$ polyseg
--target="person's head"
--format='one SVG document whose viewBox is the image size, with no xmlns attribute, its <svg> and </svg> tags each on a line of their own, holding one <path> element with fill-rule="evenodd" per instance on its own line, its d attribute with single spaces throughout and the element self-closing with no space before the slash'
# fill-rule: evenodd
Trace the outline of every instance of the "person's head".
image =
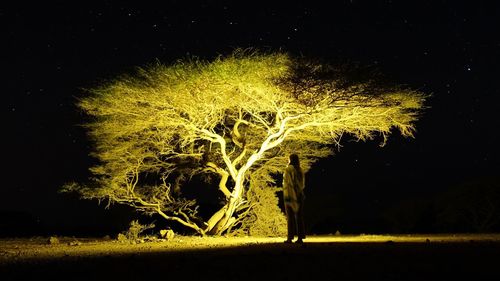
<svg viewBox="0 0 500 281">
<path fill-rule="evenodd" d="M 300 163 L 299 158 L 297 154 L 290 154 L 289 159 L 289 164 L 294 166 L 298 168 L 300 168 Z"/>
</svg>

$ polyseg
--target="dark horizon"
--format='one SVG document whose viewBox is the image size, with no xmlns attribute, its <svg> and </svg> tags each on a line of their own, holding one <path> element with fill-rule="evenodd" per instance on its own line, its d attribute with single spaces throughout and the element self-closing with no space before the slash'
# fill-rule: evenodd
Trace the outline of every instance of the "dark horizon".
<svg viewBox="0 0 500 281">
<path fill-rule="evenodd" d="M 57 193 L 58 188 L 68 181 L 84 181 L 90 174 L 92 145 L 81 126 L 85 117 L 74 104 L 85 92 L 105 80 L 157 61 L 168 64 L 189 56 L 209 59 L 239 47 L 266 50 L 279 50 L 332 62 L 346 62 L 373 67 L 394 82 L 433 95 L 416 126 L 415 138 L 403 138 L 395 131 L 384 147 L 379 147 L 381 138 L 366 142 L 355 142 L 347 137 L 333 157 L 319 161 L 307 175 L 306 223 L 310 232 L 373 233 L 397 231 L 386 220 L 387 212 L 421 211 L 422 223 L 414 227 L 399 225 L 400 231 L 444 231 L 431 224 L 439 210 L 436 201 L 466 185 L 487 181 L 497 192 L 500 188 L 499 133 L 500 119 L 496 116 L 499 92 L 500 39 L 499 6 L 494 3 L 463 4 L 450 1 L 423 1 L 414 4 L 380 1 L 365 3 L 358 1 L 340 1 L 333 4 L 289 4 L 285 6 L 270 3 L 246 5 L 223 1 L 216 4 L 207 1 L 185 4 L 180 1 L 172 1 L 162 7 L 133 6 L 115 2 L 80 6 L 61 3 L 17 5 L 0 9 L 4 39 L 2 50 L 7 101 L 4 105 L 8 125 L 4 135 L 7 144 L 3 186 L 0 193 L 4 201 L 0 207 L 0 235 L 25 235 L 38 224 L 40 228 L 29 235 L 47 234 L 102 235 L 124 230 L 133 218 L 126 207 L 111 206 L 108 211 L 94 201 L 80 200 L 75 196 Z M 464 226 L 463 230 L 450 227 L 449 231 L 474 231 Z M 500 231 L 500 222 L 489 230 Z"/>
</svg>

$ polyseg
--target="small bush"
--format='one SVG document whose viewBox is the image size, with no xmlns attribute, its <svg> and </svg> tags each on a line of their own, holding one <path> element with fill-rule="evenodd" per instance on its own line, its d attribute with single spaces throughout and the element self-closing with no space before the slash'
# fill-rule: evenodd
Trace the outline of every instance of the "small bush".
<svg viewBox="0 0 500 281">
<path fill-rule="evenodd" d="M 236 236 L 265 236 L 269 237 L 282 236 L 286 234 L 286 218 L 279 206 L 279 200 L 276 188 L 271 186 L 262 186 L 253 185 L 247 195 L 249 200 L 253 205 L 248 215 L 242 220 L 240 228 L 232 234 Z"/>
<path fill-rule="evenodd" d="M 51 236 L 48 240 L 48 244 L 52 245 L 56 245 L 60 243 L 59 239 L 57 237 L 53 236 Z"/>
<path fill-rule="evenodd" d="M 136 241 L 140 239 L 143 232 L 149 229 L 151 229 L 155 227 L 154 223 L 147 225 L 143 225 L 138 222 L 138 220 L 135 220 L 130 222 L 129 229 L 119 234 L 118 235 L 117 239 L 119 240 L 117 241 L 126 241 L 124 240 L 131 241 Z"/>
</svg>

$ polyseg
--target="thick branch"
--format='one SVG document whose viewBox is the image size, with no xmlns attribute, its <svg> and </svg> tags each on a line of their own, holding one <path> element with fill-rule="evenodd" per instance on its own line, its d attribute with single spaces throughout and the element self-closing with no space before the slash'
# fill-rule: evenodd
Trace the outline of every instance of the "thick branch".
<svg viewBox="0 0 500 281">
<path fill-rule="evenodd" d="M 241 148 L 243 148 L 245 145 L 245 141 L 242 137 L 238 129 L 238 127 L 241 123 L 245 123 L 247 122 L 241 119 L 238 119 L 235 123 L 233 127 L 232 134 L 232 140 L 234 144 Z"/>
<path fill-rule="evenodd" d="M 219 190 L 228 198 L 230 197 L 231 193 L 227 188 L 226 185 L 227 182 L 229 177 L 229 173 L 223 169 L 219 167 L 214 163 L 212 162 L 210 162 L 206 164 L 208 166 L 219 174 L 221 175 L 221 179 L 219 183 Z"/>
<path fill-rule="evenodd" d="M 230 175 L 236 180 L 237 172 L 235 168 L 232 164 L 226 151 L 226 142 L 223 137 L 217 134 L 206 129 L 199 129 L 199 131 L 205 134 L 209 139 L 213 139 L 216 140 L 215 142 L 219 143 L 222 157 L 226 165 L 229 170 Z"/>
<path fill-rule="evenodd" d="M 247 150 L 245 147 L 242 152 L 233 160 L 232 164 L 235 168 L 237 166 L 239 162 L 243 159 L 246 154 Z"/>
</svg>

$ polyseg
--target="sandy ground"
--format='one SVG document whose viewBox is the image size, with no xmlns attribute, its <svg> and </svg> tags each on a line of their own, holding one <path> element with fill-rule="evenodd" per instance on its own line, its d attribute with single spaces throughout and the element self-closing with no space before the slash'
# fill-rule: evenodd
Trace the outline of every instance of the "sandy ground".
<svg viewBox="0 0 500 281">
<path fill-rule="evenodd" d="M 500 280 L 500 234 L 461 235 L 397 235 L 309 236 L 303 245 L 282 243 L 284 238 L 254 237 L 230 238 L 218 237 L 176 237 L 168 242 L 160 240 L 134 244 L 103 239 L 59 237 L 60 244 L 48 244 L 48 238 L 38 237 L 27 239 L 0 239 L 0 280 L 158 280 L 242 280 L 365 280 L 451 280 L 455 279 L 482 280 Z"/>
</svg>

